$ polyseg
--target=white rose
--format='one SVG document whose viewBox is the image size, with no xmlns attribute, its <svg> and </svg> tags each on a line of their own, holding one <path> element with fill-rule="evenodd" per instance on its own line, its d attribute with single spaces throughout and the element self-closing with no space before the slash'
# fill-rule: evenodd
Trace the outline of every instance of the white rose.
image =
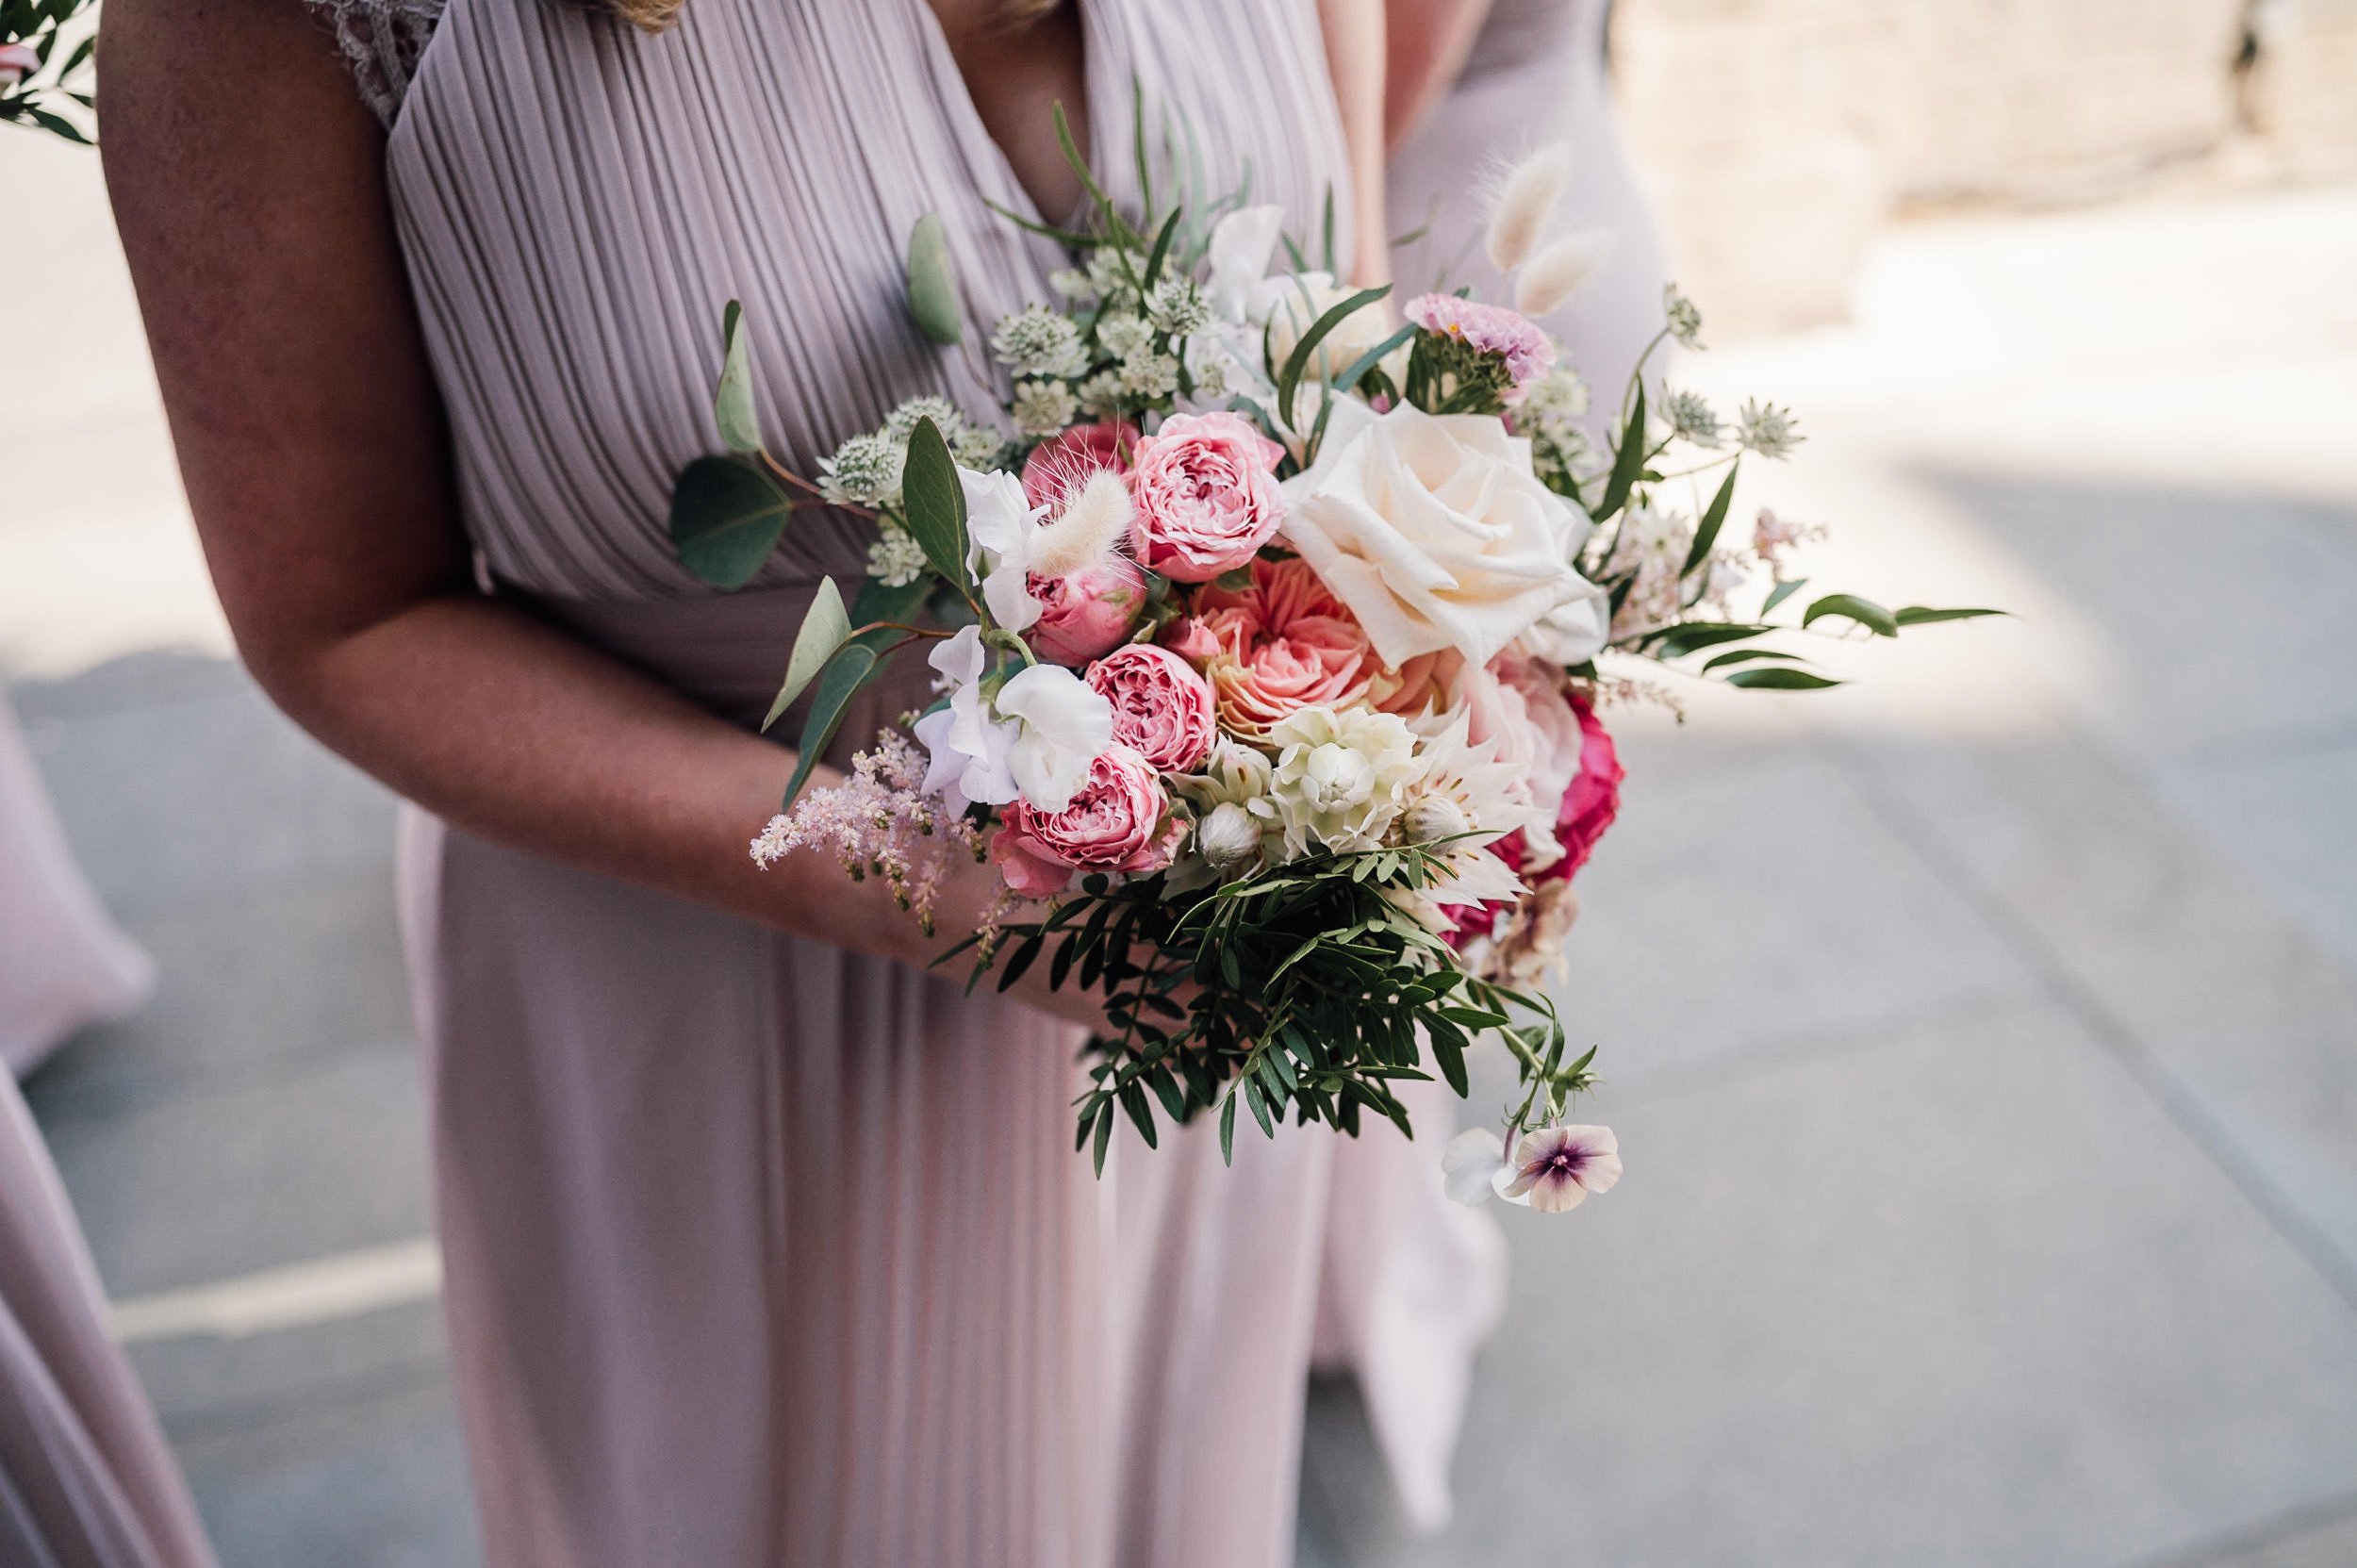
<svg viewBox="0 0 2357 1568">
<path fill-rule="evenodd" d="M 1602 617 L 1604 594 L 1571 565 L 1592 524 L 1535 477 L 1527 439 L 1509 436 L 1496 418 L 1468 415 L 1432 416 L 1405 404 L 1380 416 L 1355 400 L 1338 400 L 1316 465 L 1284 485 L 1291 509 L 1279 534 L 1356 616 L 1383 661 L 1395 668 L 1419 654 L 1455 648 L 1472 664 L 1484 665 L 1519 636 L 1546 621 L 1547 658 L 1579 645 L 1573 633 Z"/>
</svg>

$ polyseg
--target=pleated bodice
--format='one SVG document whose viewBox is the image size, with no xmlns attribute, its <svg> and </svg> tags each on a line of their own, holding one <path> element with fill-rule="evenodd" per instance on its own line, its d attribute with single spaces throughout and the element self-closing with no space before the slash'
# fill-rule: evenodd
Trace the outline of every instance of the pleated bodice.
<svg viewBox="0 0 2357 1568">
<path fill-rule="evenodd" d="M 587 600 L 682 598 L 703 592 L 675 562 L 663 528 L 672 477 L 689 459 L 720 447 L 710 409 L 724 303 L 741 298 L 752 337 L 757 402 L 773 452 L 807 472 L 848 434 L 874 427 L 899 400 L 938 391 L 978 413 L 995 411 L 1004 388 L 986 339 L 998 316 L 1050 296 L 1046 277 L 1068 258 L 991 209 L 1036 215 L 1005 157 L 985 130 L 927 0 L 690 0 L 673 29 L 651 38 L 572 6 L 536 0 L 453 0 L 434 28 L 390 129 L 387 175 L 426 340 L 451 418 L 464 520 L 494 576 L 539 595 Z M 1197 188 L 1213 196 L 1249 181 L 1254 200 L 1283 203 L 1298 236 L 1312 233 L 1330 189 L 1348 226 L 1344 154 L 1313 0 L 1080 0 L 1095 161 L 1116 202 L 1140 202 L 1131 141 L 1140 102 L 1166 179 L 1198 160 Z M 937 348 L 917 333 L 903 308 L 903 253 L 910 229 L 926 211 L 942 213 L 969 319 L 964 342 Z M 756 586 L 790 586 L 860 569 L 868 526 L 841 514 L 801 513 Z"/>
</svg>

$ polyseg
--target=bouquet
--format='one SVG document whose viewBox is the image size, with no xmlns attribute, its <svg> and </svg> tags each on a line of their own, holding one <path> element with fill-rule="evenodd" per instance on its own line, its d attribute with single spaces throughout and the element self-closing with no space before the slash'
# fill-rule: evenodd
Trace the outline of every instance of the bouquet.
<svg viewBox="0 0 2357 1568">
<path fill-rule="evenodd" d="M 90 70 L 95 41 L 91 0 L 0 0 L 0 122 L 13 122 L 83 144 L 91 143 L 94 107 Z"/>
<path fill-rule="evenodd" d="M 840 445 L 811 480 L 766 454 L 752 417 L 744 322 L 731 305 L 716 413 L 731 454 L 701 459 L 681 475 L 670 527 L 686 564 L 719 587 L 748 581 L 799 505 L 848 505 L 874 516 L 880 532 L 855 592 L 824 581 L 798 636 L 770 721 L 809 692 L 798 769 L 753 856 L 832 851 L 852 876 L 881 876 L 927 928 L 948 856 L 987 858 L 1003 896 L 984 929 L 952 948 L 1002 987 L 1043 962 L 1054 983 L 1102 987 L 1109 1030 L 1091 1041 L 1077 1136 L 1101 1167 L 1117 1116 L 1153 1146 L 1158 1123 L 1212 1114 L 1230 1158 L 1240 1111 L 1269 1136 L 1288 1117 L 1355 1132 L 1369 1114 L 1409 1127 L 1396 1085 L 1437 1073 L 1465 1095 L 1467 1051 L 1486 1039 L 1512 1053 L 1522 1083 L 1500 1126 L 1459 1134 L 1443 1156 L 1454 1194 L 1565 1211 L 1619 1177 L 1613 1134 L 1568 1120 L 1593 1072 L 1541 988 L 1571 922 L 1570 881 L 1616 813 L 1621 771 L 1598 707 L 1660 690 L 1630 669 L 1669 670 L 1758 689 L 1832 686 L 1775 637 L 1828 620 L 1865 635 L 1993 611 L 1885 608 L 1853 594 L 1818 595 L 1788 623 L 1770 619 L 1803 590 L 1787 559 L 1810 532 L 1761 511 L 1745 543 L 1725 537 L 1742 457 L 1783 458 L 1800 440 L 1786 409 L 1748 404 L 1730 425 L 1691 393 L 1650 394 L 1640 361 L 1605 446 L 1580 434 L 1589 391 L 1537 324 L 1592 272 L 1592 237 L 1546 238 L 1566 162 L 1550 148 L 1505 178 L 1484 236 L 1521 308 L 1429 292 L 1393 311 L 1387 289 L 1345 289 L 1333 278 L 1330 206 L 1321 266 L 1241 192 L 1204 208 L 1126 214 L 1107 198 L 1063 137 L 1096 210 L 1087 231 L 1047 230 L 1076 256 L 1042 302 L 999 322 L 990 342 L 1009 379 L 1003 407 L 981 413 L 922 397 Z M 859 755 L 844 784 L 804 789 L 851 696 L 892 659 L 924 650 L 938 698 Z M 937 340 L 962 330 L 936 219 L 925 220 L 910 242 L 910 307 Z M 1673 289 L 1655 342 L 1699 346 L 1696 310 Z"/>
</svg>

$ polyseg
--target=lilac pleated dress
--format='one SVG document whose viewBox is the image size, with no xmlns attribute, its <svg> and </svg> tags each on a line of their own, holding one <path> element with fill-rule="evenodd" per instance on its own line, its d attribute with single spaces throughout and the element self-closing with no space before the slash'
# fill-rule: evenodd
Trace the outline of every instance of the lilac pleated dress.
<svg viewBox="0 0 2357 1568">
<path fill-rule="evenodd" d="M 1071 1148 L 1078 1032 L 997 998 L 501 848 L 412 814 L 401 859 L 404 917 L 428 1079 L 454 1372 L 493 1568 L 970 1564 L 981 1568 L 1256 1568 L 1290 1557 L 1302 1408 L 1335 1139 L 1319 1131 L 1242 1138 L 1228 1171 L 1208 1128 L 1117 1154 L 1101 1184 Z M 498 590 L 738 722 L 760 713 L 816 579 L 858 577 L 869 535 L 853 519 L 806 513 L 750 591 L 713 599 L 674 564 L 662 526 L 672 475 L 719 444 L 709 409 L 723 304 L 742 298 L 754 338 L 760 413 L 774 451 L 803 467 L 919 392 L 989 409 L 1001 384 L 984 339 L 997 315 L 1041 299 L 1063 256 L 989 210 L 1031 205 L 984 128 L 926 0 L 691 0 L 674 29 L 650 39 L 569 5 L 519 0 L 317 0 L 390 127 L 387 162 L 401 241 L 452 430 L 465 521 Z M 1164 167 L 1215 194 L 1244 182 L 1311 235 L 1331 190 L 1348 246 L 1345 158 L 1313 0 L 1082 0 L 1092 134 L 1114 198 L 1134 205 L 1133 104 L 1193 149 Z M 899 283 L 906 235 L 926 211 L 942 213 L 970 316 L 963 345 L 932 347 L 907 322 Z M 909 705 L 921 668 L 850 718 L 848 741 Z"/>
</svg>

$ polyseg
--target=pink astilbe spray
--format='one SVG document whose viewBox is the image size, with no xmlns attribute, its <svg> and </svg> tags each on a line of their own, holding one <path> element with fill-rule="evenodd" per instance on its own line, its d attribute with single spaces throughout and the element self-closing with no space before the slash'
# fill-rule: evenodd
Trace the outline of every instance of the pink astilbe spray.
<svg viewBox="0 0 2357 1568">
<path fill-rule="evenodd" d="M 899 907 L 915 915 L 926 935 L 933 934 L 932 914 L 954 850 L 961 850 L 978 862 L 984 856 L 981 835 L 974 824 L 919 791 L 926 762 L 907 736 L 889 729 L 881 733 L 873 749 L 854 755 L 852 774 L 840 785 L 806 791 L 788 812 L 772 817 L 750 848 L 755 864 L 766 867 L 792 851 L 803 849 L 833 850 L 850 879 L 860 881 L 872 873 L 887 882 Z"/>
</svg>

